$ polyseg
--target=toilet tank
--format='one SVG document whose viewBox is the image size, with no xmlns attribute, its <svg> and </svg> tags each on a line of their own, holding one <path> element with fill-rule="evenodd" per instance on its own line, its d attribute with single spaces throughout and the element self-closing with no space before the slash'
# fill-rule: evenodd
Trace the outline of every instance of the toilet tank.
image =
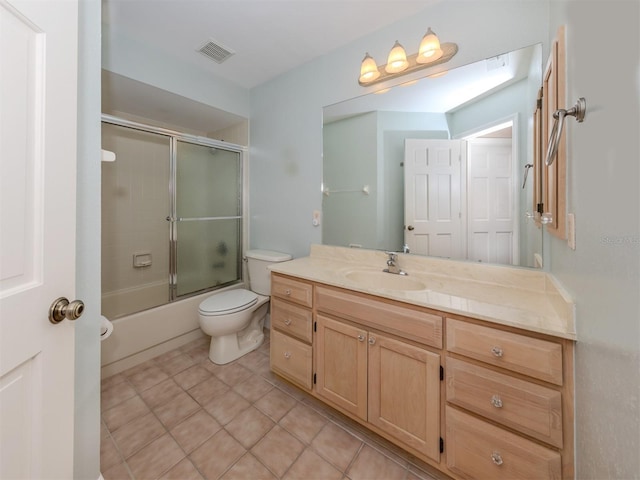
<svg viewBox="0 0 640 480">
<path fill-rule="evenodd" d="M 254 292 L 263 295 L 270 295 L 271 275 L 268 266 L 277 263 L 287 261 L 292 259 L 291 255 L 279 252 L 266 250 L 248 250 L 245 255 L 247 259 L 249 281 L 250 289 Z"/>
</svg>

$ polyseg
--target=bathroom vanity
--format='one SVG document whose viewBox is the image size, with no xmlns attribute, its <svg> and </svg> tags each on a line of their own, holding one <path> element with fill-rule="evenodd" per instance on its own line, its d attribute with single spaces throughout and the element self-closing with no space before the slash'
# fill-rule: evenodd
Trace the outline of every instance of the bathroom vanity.
<svg viewBox="0 0 640 480">
<path fill-rule="evenodd" d="M 407 277 L 382 272 L 386 259 L 385 253 L 314 245 L 308 257 L 272 266 L 271 337 L 271 368 L 276 374 L 453 478 L 469 479 L 474 478 L 574 478 L 573 397 L 573 365 L 575 334 L 574 305 L 551 276 L 539 271 L 400 255 L 399 262 Z"/>
</svg>

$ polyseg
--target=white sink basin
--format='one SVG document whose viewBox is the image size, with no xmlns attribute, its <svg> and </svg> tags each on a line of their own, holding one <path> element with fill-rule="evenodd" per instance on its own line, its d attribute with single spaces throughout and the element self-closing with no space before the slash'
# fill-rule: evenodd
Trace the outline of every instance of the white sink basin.
<svg viewBox="0 0 640 480">
<path fill-rule="evenodd" d="M 392 274 L 380 271 L 353 271 L 346 274 L 346 278 L 366 288 L 374 288 L 394 290 L 414 291 L 419 290 L 426 290 L 426 285 L 422 281 L 406 276 L 396 274 Z"/>
</svg>

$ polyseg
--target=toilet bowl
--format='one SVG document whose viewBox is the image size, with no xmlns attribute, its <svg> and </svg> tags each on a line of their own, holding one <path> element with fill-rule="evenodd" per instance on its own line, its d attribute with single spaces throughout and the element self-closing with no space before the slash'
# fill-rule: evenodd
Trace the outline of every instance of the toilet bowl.
<svg viewBox="0 0 640 480">
<path fill-rule="evenodd" d="M 263 327 L 268 313 L 270 286 L 270 273 L 268 266 L 274 263 L 290 260 L 291 256 L 283 253 L 263 250 L 251 250 L 246 253 L 249 276 L 249 283 L 251 290 L 241 288 L 213 294 L 202 302 L 199 307 L 199 324 L 203 332 L 211 337 L 209 353 L 209 359 L 216 364 L 226 364 L 260 347 L 264 341 Z"/>
</svg>

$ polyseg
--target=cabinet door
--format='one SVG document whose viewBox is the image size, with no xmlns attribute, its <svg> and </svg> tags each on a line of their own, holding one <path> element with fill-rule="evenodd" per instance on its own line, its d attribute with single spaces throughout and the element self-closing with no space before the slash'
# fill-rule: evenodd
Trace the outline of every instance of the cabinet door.
<svg viewBox="0 0 640 480">
<path fill-rule="evenodd" d="M 333 404 L 366 421 L 367 415 L 367 332 L 362 329 L 336 321 L 321 315 L 316 315 L 317 331 L 315 344 L 316 350 L 316 388 L 317 394 Z"/>
<path fill-rule="evenodd" d="M 369 389 L 369 422 L 390 434 L 405 444 L 423 453 L 434 460 L 439 461 L 440 447 L 440 355 L 436 354 L 415 346 L 381 335 L 369 334 L 369 363 L 368 367 Z"/>
</svg>

